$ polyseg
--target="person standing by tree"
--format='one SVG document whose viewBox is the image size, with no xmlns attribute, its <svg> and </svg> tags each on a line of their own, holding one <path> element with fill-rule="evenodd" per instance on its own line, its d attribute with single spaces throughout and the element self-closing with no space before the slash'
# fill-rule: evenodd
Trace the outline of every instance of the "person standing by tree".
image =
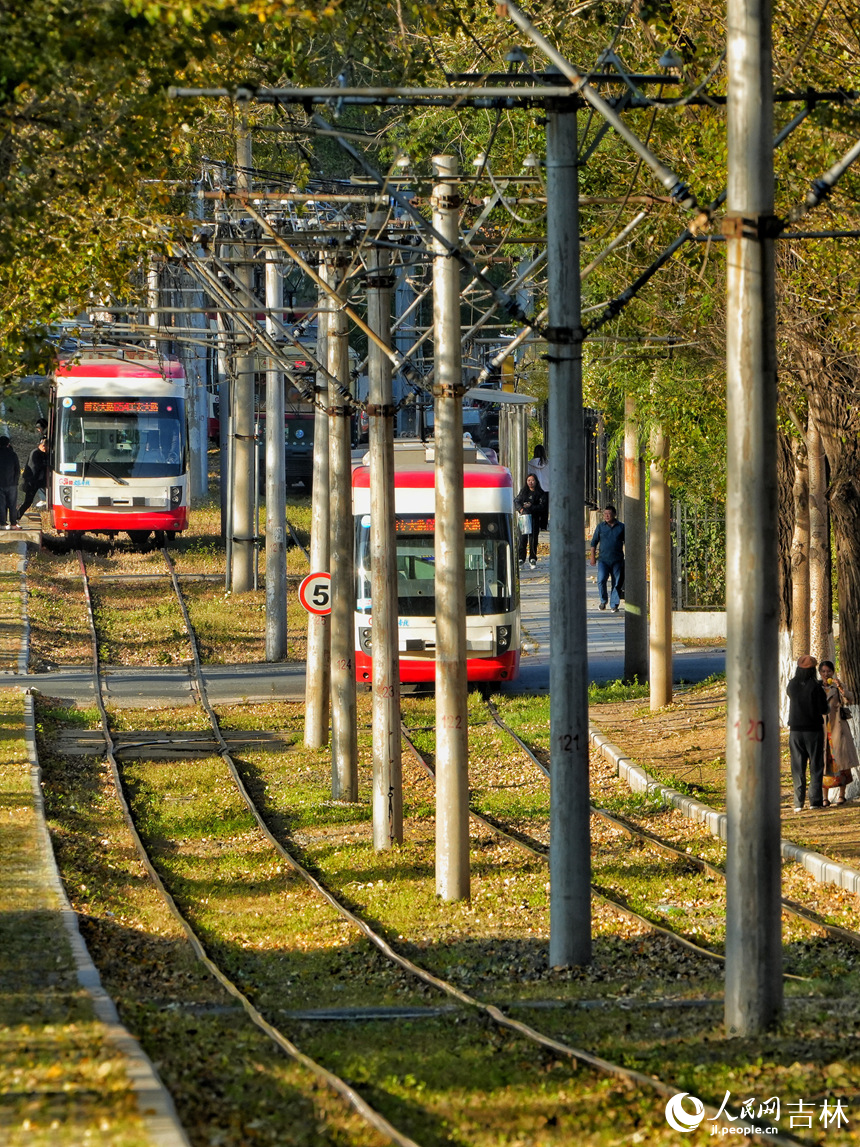
<svg viewBox="0 0 860 1147">
<path fill-rule="evenodd" d="M 786 686 L 790 704 L 788 717 L 790 761 L 794 793 L 794 812 L 803 810 L 807 786 L 806 770 L 809 765 L 809 802 L 811 808 L 824 808 L 823 790 L 824 756 L 824 717 L 828 712 L 828 703 L 824 688 L 816 673 L 816 659 L 807 653 L 798 659 L 796 672 Z"/>
<path fill-rule="evenodd" d="M 17 495 L 20 467 L 18 457 L 11 445 L 10 438 L 3 434 L 0 438 L 0 526 L 9 529 L 17 526 Z"/>
<path fill-rule="evenodd" d="M 829 790 L 838 789 L 839 793 L 831 803 L 826 796 L 823 803 L 844 804 L 846 788 L 855 778 L 855 772 L 860 775 L 860 762 L 849 722 L 850 709 L 846 708 L 853 703 L 854 698 L 836 674 L 833 662 L 823 660 L 820 664 L 820 676 L 825 689 L 828 703 L 825 749 L 825 776 L 830 775 Z"/>
<path fill-rule="evenodd" d="M 609 604 L 613 612 L 618 612 L 624 584 L 624 542 L 625 536 L 624 525 L 616 518 L 616 508 L 610 504 L 603 511 L 603 522 L 599 523 L 592 536 L 590 564 L 598 566 L 598 590 L 600 599 L 598 609 L 605 610 Z M 607 583 L 610 576 L 612 580 L 611 596 L 607 596 Z"/>
</svg>

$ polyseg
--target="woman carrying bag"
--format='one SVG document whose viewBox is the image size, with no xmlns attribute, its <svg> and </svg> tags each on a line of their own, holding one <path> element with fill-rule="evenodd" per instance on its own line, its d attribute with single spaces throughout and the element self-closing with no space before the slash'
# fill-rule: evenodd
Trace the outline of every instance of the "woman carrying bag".
<svg viewBox="0 0 860 1147">
<path fill-rule="evenodd" d="M 519 533 L 519 564 L 525 563 L 527 546 L 530 568 L 536 568 L 538 538 L 544 514 L 547 512 L 548 496 L 542 489 L 536 476 L 529 473 L 525 485 L 514 500 L 514 504 L 519 513 L 518 523 Z"/>
<path fill-rule="evenodd" d="M 847 691 L 835 673 L 835 668 L 830 661 L 821 661 L 819 670 L 828 700 L 827 731 L 825 747 L 825 768 L 824 785 L 830 789 L 839 788 L 839 794 L 833 802 L 825 799 L 825 805 L 833 803 L 838 805 L 846 802 L 845 791 L 854 778 L 854 769 L 860 769 L 860 764 L 850 723 L 851 712 L 848 707 L 853 701 L 853 695 Z"/>
</svg>

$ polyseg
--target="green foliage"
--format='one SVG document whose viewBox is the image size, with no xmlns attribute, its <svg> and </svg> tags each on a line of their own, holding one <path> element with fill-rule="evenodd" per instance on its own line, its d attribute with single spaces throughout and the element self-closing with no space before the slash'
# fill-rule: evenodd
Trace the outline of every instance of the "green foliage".
<svg viewBox="0 0 860 1147">
<path fill-rule="evenodd" d="M 649 683 L 640 683 L 635 676 L 632 682 L 626 682 L 619 679 L 609 682 L 600 683 L 595 681 L 589 682 L 588 693 L 589 705 L 613 703 L 649 696 Z"/>
</svg>

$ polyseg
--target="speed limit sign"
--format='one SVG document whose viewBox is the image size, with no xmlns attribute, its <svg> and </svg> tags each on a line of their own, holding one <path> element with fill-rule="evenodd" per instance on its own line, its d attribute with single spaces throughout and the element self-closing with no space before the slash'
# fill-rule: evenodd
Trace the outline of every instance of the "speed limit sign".
<svg viewBox="0 0 860 1147">
<path fill-rule="evenodd" d="M 301 605 L 310 613 L 317 615 L 326 615 L 331 613 L 331 575 L 327 572 L 315 572 L 306 576 L 300 584 L 298 592 Z"/>
</svg>

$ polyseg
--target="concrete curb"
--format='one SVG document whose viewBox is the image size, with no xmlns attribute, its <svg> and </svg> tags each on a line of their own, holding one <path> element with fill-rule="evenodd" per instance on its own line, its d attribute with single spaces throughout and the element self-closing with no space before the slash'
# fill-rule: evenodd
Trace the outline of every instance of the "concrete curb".
<svg viewBox="0 0 860 1147">
<path fill-rule="evenodd" d="M 27 546 L 23 542 L 19 548 L 20 559 L 17 568 L 20 575 L 21 608 L 22 622 L 22 636 L 18 659 L 17 672 L 20 676 L 26 676 L 28 668 L 30 629 L 29 625 L 28 606 L 27 565 L 28 557 Z"/>
<path fill-rule="evenodd" d="M 691 820 L 704 824 L 715 837 L 726 840 L 728 820 L 727 815 L 658 782 L 600 733 L 589 729 L 589 740 L 616 768 L 618 773 L 630 787 L 632 791 L 658 794 L 668 803 L 673 805 Z M 860 871 L 832 860 L 824 855 L 807 849 L 788 840 L 781 839 L 781 852 L 783 857 L 801 864 L 816 881 L 825 884 L 830 883 L 854 893 L 860 893 Z"/>
<path fill-rule="evenodd" d="M 91 997 L 95 1013 L 104 1026 L 106 1038 L 125 1056 L 125 1070 L 136 1095 L 143 1121 L 154 1147 L 190 1147 L 190 1142 L 178 1118 L 172 1098 L 140 1044 L 121 1023 L 114 1003 L 101 984 L 99 973 L 91 958 L 79 930 L 77 915 L 71 907 L 61 880 L 45 818 L 40 769 L 35 738 L 34 699 L 28 691 L 25 695 L 25 735 L 30 763 L 30 777 L 41 845 L 41 858 L 45 882 L 58 898 L 60 905 L 59 911 L 67 934 L 76 968 L 78 981 Z"/>
</svg>

